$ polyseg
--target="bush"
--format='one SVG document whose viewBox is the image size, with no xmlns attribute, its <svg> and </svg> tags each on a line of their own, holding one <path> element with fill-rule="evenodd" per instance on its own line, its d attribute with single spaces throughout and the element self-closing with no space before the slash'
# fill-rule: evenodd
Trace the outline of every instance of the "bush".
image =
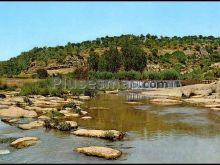
<svg viewBox="0 0 220 165">
<path fill-rule="evenodd" d="M 92 89 L 87 87 L 86 89 L 85 87 L 84 94 L 86 96 L 94 97 L 97 93 L 97 90 L 96 89 Z"/>
<path fill-rule="evenodd" d="M 79 95 L 84 94 L 84 90 L 82 90 L 84 89 L 74 88 L 70 90 L 70 93 L 75 96 L 81 96 Z"/>
<path fill-rule="evenodd" d="M 76 104 L 72 102 L 73 103 L 68 103 L 63 106 L 63 108 L 71 108 L 75 109 L 76 108 Z"/>
<path fill-rule="evenodd" d="M 50 114 L 51 118 L 54 118 L 63 116 L 63 114 L 58 111 L 50 111 Z"/>
<path fill-rule="evenodd" d="M 180 78 L 180 75 L 177 71 L 173 69 L 168 69 L 170 70 L 163 70 L 161 73 L 161 78 L 164 80 L 176 80 Z"/>
<path fill-rule="evenodd" d="M 148 71 L 150 72 L 144 72 L 144 78 L 152 80 L 161 80 L 162 78 L 162 76 L 160 72 L 152 71 Z"/>
<path fill-rule="evenodd" d="M 70 131 L 71 129 L 71 124 L 66 122 L 61 122 L 60 124 L 59 122 L 58 129 L 61 131 Z"/>
<path fill-rule="evenodd" d="M 104 138 L 110 140 L 114 140 L 115 138 L 114 132 L 110 131 L 107 131 L 106 133 L 105 131 Z"/>
<path fill-rule="evenodd" d="M 215 76 L 214 71 L 209 71 L 205 73 L 204 76 L 205 79 L 211 80 L 215 79 Z"/>
<path fill-rule="evenodd" d="M 44 79 L 48 77 L 48 73 L 47 70 L 43 69 L 38 69 L 37 72 L 37 77 L 41 79 Z"/>
<path fill-rule="evenodd" d="M 81 113 L 81 109 L 77 107 L 75 110 L 76 113 L 80 114 Z"/>
</svg>

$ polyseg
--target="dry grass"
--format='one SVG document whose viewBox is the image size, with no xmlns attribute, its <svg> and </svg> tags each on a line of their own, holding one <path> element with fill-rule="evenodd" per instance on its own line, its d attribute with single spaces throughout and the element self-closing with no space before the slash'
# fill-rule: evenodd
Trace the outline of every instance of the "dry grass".
<svg viewBox="0 0 220 165">
<path fill-rule="evenodd" d="M 30 78 L 26 79 L 22 78 L 6 78 L 0 77 L 0 82 L 3 84 L 7 84 L 9 86 L 14 86 L 21 87 L 25 84 L 27 83 L 31 83 L 39 81 L 39 79 L 34 79 Z"/>
</svg>

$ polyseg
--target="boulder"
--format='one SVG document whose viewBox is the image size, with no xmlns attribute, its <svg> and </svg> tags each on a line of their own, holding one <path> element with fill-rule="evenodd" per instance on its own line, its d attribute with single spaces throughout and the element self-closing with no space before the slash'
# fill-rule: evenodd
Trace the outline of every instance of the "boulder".
<svg viewBox="0 0 220 165">
<path fill-rule="evenodd" d="M 11 143 L 10 146 L 14 147 L 18 149 L 20 149 L 26 147 L 31 146 L 35 144 L 37 144 L 35 143 L 39 140 L 38 139 L 37 137 L 21 137 L 23 138 L 19 138 Z"/>
<path fill-rule="evenodd" d="M 9 117 L 15 118 L 24 117 L 31 117 L 29 118 L 33 117 L 36 117 L 37 115 L 38 114 L 34 111 L 31 111 L 25 110 L 19 107 L 13 106 L 11 106 L 7 109 L 1 109 L 0 112 L 0 116 Z"/>
<path fill-rule="evenodd" d="M 113 130 L 93 130 L 83 129 L 79 129 L 77 130 L 72 132 L 73 134 L 78 136 L 93 137 L 102 138 L 112 140 L 116 140 L 116 139 L 120 140 L 123 139 L 124 135 L 124 133 L 119 131 Z"/>
<path fill-rule="evenodd" d="M 163 105 L 177 105 L 182 104 L 182 101 L 178 100 L 170 99 L 151 99 L 150 102 L 154 104 Z"/>
<path fill-rule="evenodd" d="M 35 128 L 41 127 L 45 124 L 44 123 L 43 121 L 33 121 L 35 122 L 31 122 L 27 124 L 22 124 L 18 125 L 18 128 L 20 128 L 24 130 L 34 129 Z"/>
<path fill-rule="evenodd" d="M 75 151 L 81 153 L 82 153 L 86 155 L 88 155 L 100 157 L 107 159 L 116 159 L 121 156 L 122 152 L 118 150 L 106 147 L 94 146 L 88 146 L 90 147 L 76 148 Z"/>
</svg>

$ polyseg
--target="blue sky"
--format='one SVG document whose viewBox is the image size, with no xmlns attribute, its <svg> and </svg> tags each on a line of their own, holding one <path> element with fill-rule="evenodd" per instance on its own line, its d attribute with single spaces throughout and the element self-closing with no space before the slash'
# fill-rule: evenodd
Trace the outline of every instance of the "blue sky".
<svg viewBox="0 0 220 165">
<path fill-rule="evenodd" d="M 64 45 L 68 42 L 78 42 L 108 35 L 109 36 L 125 34 L 150 34 L 171 36 L 196 35 L 209 35 L 220 36 L 220 2 L 0 2 L 0 60 L 6 60 L 12 57 L 19 55 L 22 51 L 26 51 L 34 47 L 49 46 Z"/>
</svg>

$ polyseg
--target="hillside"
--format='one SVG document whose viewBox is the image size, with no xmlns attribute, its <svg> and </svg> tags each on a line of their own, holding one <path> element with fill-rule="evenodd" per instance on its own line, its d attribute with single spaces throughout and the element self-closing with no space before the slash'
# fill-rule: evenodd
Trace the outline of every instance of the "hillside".
<svg viewBox="0 0 220 165">
<path fill-rule="evenodd" d="M 23 74 L 34 74 L 38 69 L 42 68 L 47 70 L 49 74 L 64 73 L 73 72 L 76 68 L 85 67 L 87 66 L 87 59 L 89 56 L 91 51 L 97 53 L 100 57 L 112 46 L 116 47 L 121 53 L 121 48 L 128 43 L 133 46 L 141 49 L 146 53 L 147 59 L 145 70 L 152 71 L 159 71 L 165 69 L 173 68 L 182 74 L 191 73 L 197 74 L 197 72 L 201 72 L 215 77 L 219 77 L 220 55 L 220 39 L 212 36 L 192 36 L 176 37 L 178 36 L 170 37 L 160 37 L 148 34 L 146 35 L 141 35 L 137 36 L 133 35 L 125 35 L 109 37 L 108 36 L 95 39 L 91 41 L 86 41 L 79 43 L 69 43 L 64 46 L 34 48 L 28 51 L 22 53 L 16 57 L 12 58 L 9 60 L 0 62 L 0 76 L 6 75 L 9 76 Z"/>
</svg>

